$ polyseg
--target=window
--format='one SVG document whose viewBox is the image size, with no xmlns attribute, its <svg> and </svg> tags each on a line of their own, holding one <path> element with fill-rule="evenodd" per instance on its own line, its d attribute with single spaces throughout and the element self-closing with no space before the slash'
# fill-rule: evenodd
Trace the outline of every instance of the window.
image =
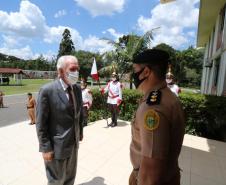
<svg viewBox="0 0 226 185">
<path fill-rule="evenodd" d="M 214 78 L 214 86 L 216 87 L 218 83 L 219 73 L 220 62 L 221 58 L 217 58 L 215 64 Z"/>
<path fill-rule="evenodd" d="M 220 48 L 223 42 L 223 36 L 224 22 L 225 18 L 226 4 L 225 5 L 220 12 L 220 15 L 219 26 L 217 40 L 217 50 Z"/>
</svg>

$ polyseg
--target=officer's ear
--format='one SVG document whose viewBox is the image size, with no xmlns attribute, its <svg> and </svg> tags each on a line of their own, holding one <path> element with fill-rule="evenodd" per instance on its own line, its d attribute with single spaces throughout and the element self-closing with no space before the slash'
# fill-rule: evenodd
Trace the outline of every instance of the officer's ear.
<svg viewBox="0 0 226 185">
<path fill-rule="evenodd" d="M 147 66 L 146 65 L 143 73 L 145 78 L 146 77 L 150 76 L 151 72 L 151 69 Z"/>
</svg>

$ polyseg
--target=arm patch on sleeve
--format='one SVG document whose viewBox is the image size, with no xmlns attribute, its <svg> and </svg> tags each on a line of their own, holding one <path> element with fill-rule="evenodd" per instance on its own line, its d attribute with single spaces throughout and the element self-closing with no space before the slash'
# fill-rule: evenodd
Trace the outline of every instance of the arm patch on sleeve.
<svg viewBox="0 0 226 185">
<path fill-rule="evenodd" d="M 149 110 L 145 112 L 144 117 L 144 128 L 147 130 L 152 131 L 158 128 L 160 120 L 160 118 L 157 112 L 152 109 L 149 109 Z"/>
</svg>

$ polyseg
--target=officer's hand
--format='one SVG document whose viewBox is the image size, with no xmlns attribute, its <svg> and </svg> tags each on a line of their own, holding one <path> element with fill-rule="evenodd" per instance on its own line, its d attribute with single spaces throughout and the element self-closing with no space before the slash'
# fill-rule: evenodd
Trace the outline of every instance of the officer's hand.
<svg viewBox="0 0 226 185">
<path fill-rule="evenodd" d="M 53 152 L 52 151 L 50 152 L 42 153 L 43 158 L 45 162 L 49 162 L 53 160 Z"/>
</svg>

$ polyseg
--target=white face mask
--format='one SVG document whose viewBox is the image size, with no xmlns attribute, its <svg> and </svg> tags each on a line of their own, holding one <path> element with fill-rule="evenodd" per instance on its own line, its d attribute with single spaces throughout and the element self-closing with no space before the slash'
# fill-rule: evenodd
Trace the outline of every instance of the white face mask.
<svg viewBox="0 0 226 185">
<path fill-rule="evenodd" d="M 166 79 L 167 84 L 168 84 L 172 83 L 172 79 Z"/>
<path fill-rule="evenodd" d="M 68 72 L 67 77 L 70 84 L 73 85 L 77 83 L 79 76 L 79 72 L 77 71 L 73 71 L 75 72 Z"/>
</svg>

